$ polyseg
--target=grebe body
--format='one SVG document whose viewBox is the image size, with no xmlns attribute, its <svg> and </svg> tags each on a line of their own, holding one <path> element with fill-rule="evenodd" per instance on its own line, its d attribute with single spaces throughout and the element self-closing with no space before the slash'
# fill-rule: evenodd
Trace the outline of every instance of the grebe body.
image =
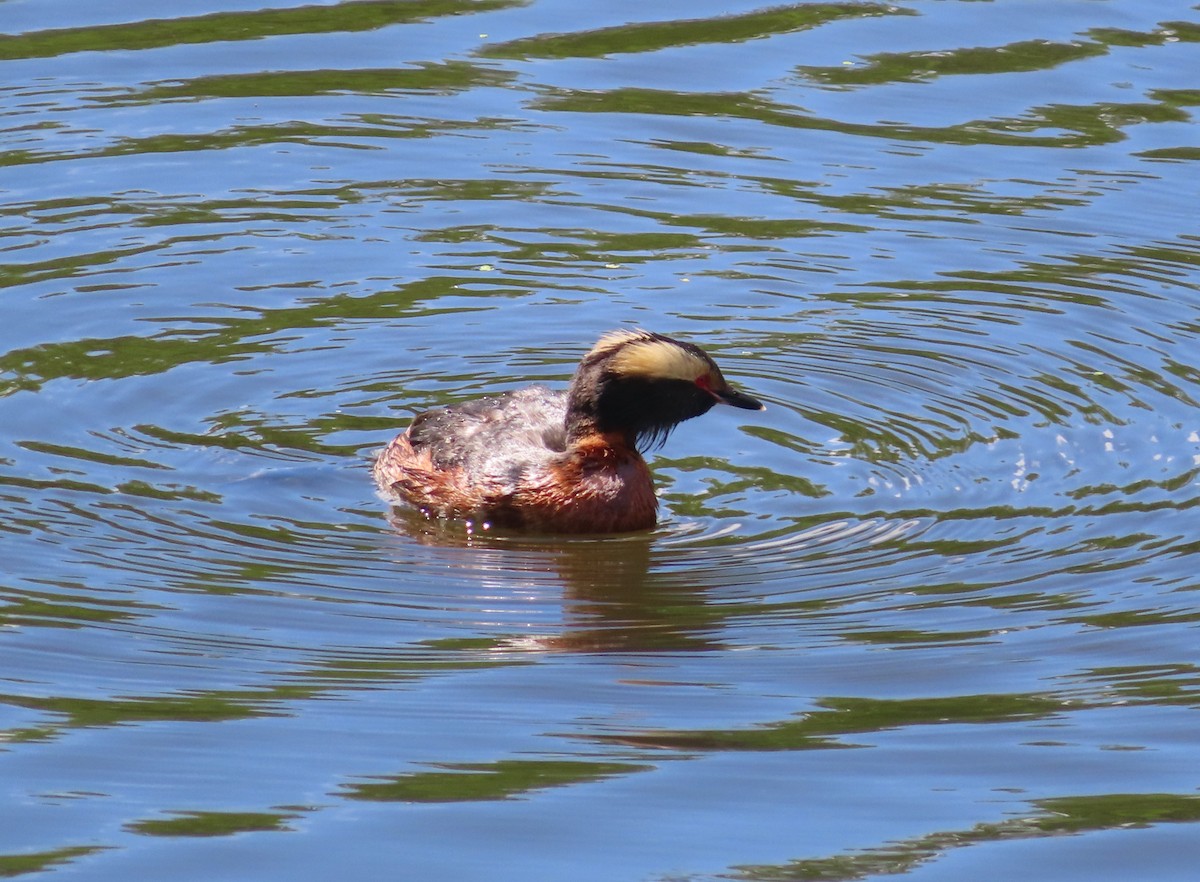
<svg viewBox="0 0 1200 882">
<path fill-rule="evenodd" d="M 676 424 L 703 414 L 718 402 L 761 411 L 762 403 L 730 387 L 711 358 L 696 346 L 644 331 L 615 331 L 604 336 L 582 360 L 566 392 L 555 392 L 538 385 L 421 414 L 379 454 L 372 473 L 386 497 L 415 506 L 430 516 L 468 520 L 474 524 L 552 533 L 616 533 L 650 528 L 655 524 L 657 504 L 651 474 L 638 448 L 663 441 Z"/>
</svg>

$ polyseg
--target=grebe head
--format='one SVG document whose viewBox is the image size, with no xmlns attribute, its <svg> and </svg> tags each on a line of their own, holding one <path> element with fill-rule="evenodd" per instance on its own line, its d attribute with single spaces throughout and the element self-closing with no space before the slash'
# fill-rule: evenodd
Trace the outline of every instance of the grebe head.
<svg viewBox="0 0 1200 882">
<path fill-rule="evenodd" d="M 765 409 L 759 401 L 729 386 L 715 362 L 700 347 L 646 331 L 620 330 L 605 334 L 579 364 L 568 393 L 567 436 L 578 437 L 589 432 L 622 433 L 636 447 L 661 443 L 678 423 L 702 415 L 719 402 L 750 410 Z"/>
</svg>

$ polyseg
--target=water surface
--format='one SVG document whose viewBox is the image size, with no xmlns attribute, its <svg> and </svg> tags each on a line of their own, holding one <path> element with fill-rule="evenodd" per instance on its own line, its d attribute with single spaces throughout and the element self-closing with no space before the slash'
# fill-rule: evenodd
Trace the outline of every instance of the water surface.
<svg viewBox="0 0 1200 882">
<path fill-rule="evenodd" d="M 149 14 L 144 4 L 8 1 L 0 5 L 0 453 L 0 875 L 75 878 L 271 879 L 386 878 L 637 880 L 955 879 L 1192 880 L 1200 850 L 1197 508 L 1200 498 L 1199 12 L 1186 2 L 691 3 L 686 10 L 622 2 L 415 0 L 313 4 L 189 0 Z M 648 534 L 578 539 L 475 534 L 386 508 L 369 483 L 370 456 L 419 410 L 537 381 L 559 387 L 601 332 L 641 325 L 704 345 L 732 380 L 769 403 L 763 415 L 722 409 L 683 427 L 650 460 L 661 490 L 661 524 Z"/>
</svg>

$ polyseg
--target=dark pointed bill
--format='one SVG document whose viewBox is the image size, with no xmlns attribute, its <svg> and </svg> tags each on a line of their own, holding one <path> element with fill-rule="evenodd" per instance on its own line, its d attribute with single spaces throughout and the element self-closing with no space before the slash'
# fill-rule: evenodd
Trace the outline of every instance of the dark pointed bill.
<svg viewBox="0 0 1200 882">
<path fill-rule="evenodd" d="M 719 393 L 716 393 L 717 397 L 721 402 L 740 408 L 750 410 L 765 410 L 765 405 L 756 399 L 746 394 L 731 388 L 729 388 Z"/>
</svg>

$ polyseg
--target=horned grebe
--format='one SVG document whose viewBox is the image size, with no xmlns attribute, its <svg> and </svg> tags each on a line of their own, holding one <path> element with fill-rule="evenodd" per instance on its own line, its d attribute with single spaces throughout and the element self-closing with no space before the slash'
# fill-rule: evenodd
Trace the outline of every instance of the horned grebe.
<svg viewBox="0 0 1200 882">
<path fill-rule="evenodd" d="M 372 473 L 384 495 L 416 506 L 428 516 L 465 519 L 483 528 L 491 525 L 552 533 L 609 533 L 645 529 L 655 525 L 657 503 L 651 476 L 638 446 L 661 443 L 677 424 L 703 414 L 719 402 L 750 410 L 765 409 L 759 401 L 730 387 L 716 364 L 700 347 L 646 331 L 619 330 L 605 334 L 581 362 L 566 393 L 537 386 L 422 413 L 379 454 Z"/>
</svg>

